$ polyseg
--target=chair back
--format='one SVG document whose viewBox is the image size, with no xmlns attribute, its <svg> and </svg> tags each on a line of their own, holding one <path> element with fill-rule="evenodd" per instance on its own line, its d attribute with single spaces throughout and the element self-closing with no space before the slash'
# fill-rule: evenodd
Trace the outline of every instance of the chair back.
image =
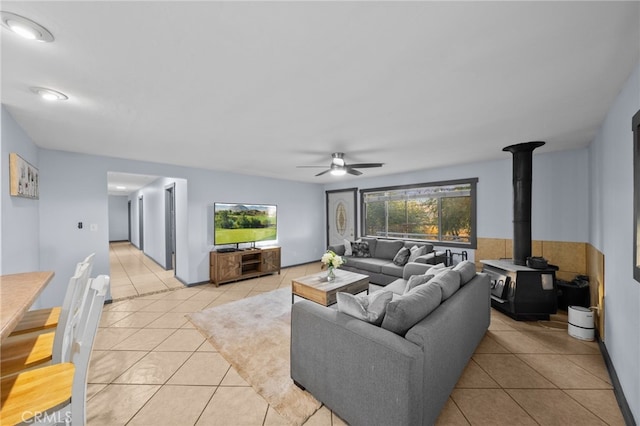
<svg viewBox="0 0 640 426">
<path fill-rule="evenodd" d="M 71 411 L 72 423 L 76 425 L 86 425 L 86 393 L 88 368 L 93 346 L 110 281 L 109 276 L 101 275 L 89 280 L 87 299 L 81 308 L 78 316 L 74 318 L 71 328 L 73 330 L 68 355 L 75 368 L 72 390 Z"/>
<path fill-rule="evenodd" d="M 52 353 L 52 363 L 70 362 L 68 351 L 70 334 L 68 329 L 70 321 L 78 315 L 86 298 L 89 287 L 88 284 L 93 262 L 93 255 L 88 256 L 89 262 L 80 262 L 77 266 L 74 276 L 70 279 L 60 313 L 54 339 Z"/>
</svg>

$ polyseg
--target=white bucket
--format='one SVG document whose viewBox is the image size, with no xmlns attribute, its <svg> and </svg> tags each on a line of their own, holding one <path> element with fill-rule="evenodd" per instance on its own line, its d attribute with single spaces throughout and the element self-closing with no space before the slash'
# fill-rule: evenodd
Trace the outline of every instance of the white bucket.
<svg viewBox="0 0 640 426">
<path fill-rule="evenodd" d="M 595 337 L 594 328 L 594 316 L 591 309 L 580 306 L 568 306 L 568 334 L 573 337 L 582 340 L 593 341 Z"/>
</svg>

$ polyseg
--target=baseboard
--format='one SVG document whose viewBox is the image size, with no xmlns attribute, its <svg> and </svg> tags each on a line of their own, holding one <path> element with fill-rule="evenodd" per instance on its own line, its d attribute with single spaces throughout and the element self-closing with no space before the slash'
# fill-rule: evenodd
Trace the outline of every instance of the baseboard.
<svg viewBox="0 0 640 426">
<path fill-rule="evenodd" d="M 634 419 L 633 415 L 624 394 L 616 372 L 609 355 L 606 346 L 598 336 L 597 340 L 599 347 L 604 359 L 605 364 L 611 378 L 615 396 L 625 422 L 626 426 L 636 426 L 637 424 Z"/>
</svg>

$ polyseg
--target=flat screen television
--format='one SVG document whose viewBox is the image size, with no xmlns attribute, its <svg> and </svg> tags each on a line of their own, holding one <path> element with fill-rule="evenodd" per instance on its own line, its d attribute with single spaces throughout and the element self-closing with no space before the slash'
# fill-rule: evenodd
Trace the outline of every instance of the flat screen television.
<svg viewBox="0 0 640 426">
<path fill-rule="evenodd" d="M 277 236 L 277 206 L 264 204 L 220 203 L 216 202 L 214 205 L 214 245 L 220 245 L 246 243 L 251 243 L 262 241 L 276 240 Z"/>
</svg>

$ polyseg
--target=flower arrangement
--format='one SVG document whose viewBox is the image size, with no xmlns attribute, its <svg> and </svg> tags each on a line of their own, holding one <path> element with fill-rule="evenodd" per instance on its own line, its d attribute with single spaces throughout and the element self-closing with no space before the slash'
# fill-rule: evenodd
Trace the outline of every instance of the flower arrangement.
<svg viewBox="0 0 640 426">
<path fill-rule="evenodd" d="M 345 263 L 345 260 L 334 252 L 329 250 L 321 257 L 321 262 L 329 268 L 338 268 Z"/>
<path fill-rule="evenodd" d="M 329 250 L 322 256 L 321 260 L 322 264 L 327 266 L 328 269 L 327 278 L 328 281 L 332 281 L 335 277 L 335 272 L 334 270 L 338 268 L 346 262 L 346 261 L 343 257 L 338 255 L 334 252 Z"/>
</svg>

